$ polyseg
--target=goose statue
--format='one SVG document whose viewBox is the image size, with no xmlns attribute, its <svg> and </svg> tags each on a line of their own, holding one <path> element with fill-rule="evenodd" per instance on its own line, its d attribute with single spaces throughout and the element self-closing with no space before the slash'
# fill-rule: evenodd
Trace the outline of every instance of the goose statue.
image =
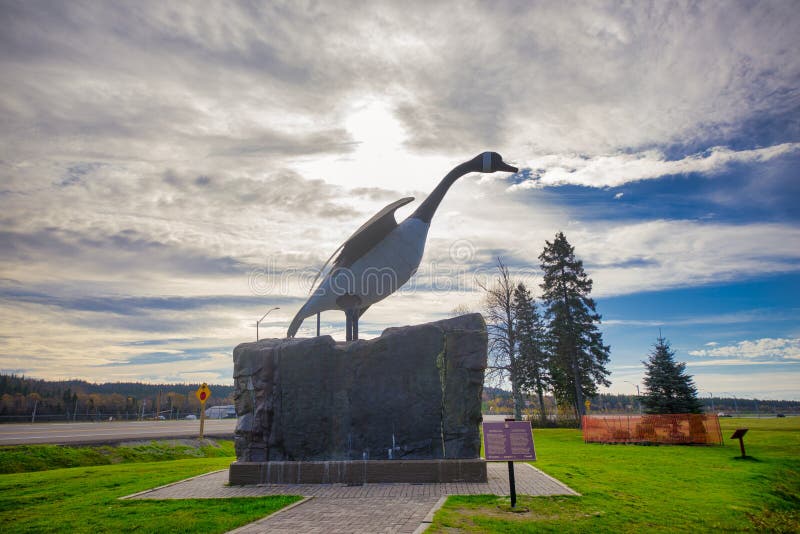
<svg viewBox="0 0 800 534">
<path fill-rule="evenodd" d="M 499 171 L 516 173 L 519 169 L 505 163 L 500 155 L 494 152 L 485 152 L 457 166 L 447 174 L 419 207 L 399 225 L 395 220 L 395 210 L 413 201 L 413 197 L 403 198 L 386 206 L 360 227 L 334 252 L 320 272 L 336 257 L 330 270 L 294 317 L 287 332 L 287 337 L 294 337 L 305 319 L 322 311 L 338 309 L 346 313 L 346 341 L 358 339 L 358 322 L 361 315 L 371 306 L 393 293 L 407 282 L 416 271 L 421 261 L 429 227 L 434 214 L 447 191 L 456 180 L 471 172 L 493 173 Z"/>
</svg>

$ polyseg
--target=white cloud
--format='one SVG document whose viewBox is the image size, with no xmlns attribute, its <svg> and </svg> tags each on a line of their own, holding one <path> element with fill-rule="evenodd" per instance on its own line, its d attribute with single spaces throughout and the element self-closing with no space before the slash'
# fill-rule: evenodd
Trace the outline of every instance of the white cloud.
<svg viewBox="0 0 800 534">
<path fill-rule="evenodd" d="M 735 225 L 682 220 L 655 220 L 635 223 L 600 223 L 589 225 L 578 225 L 565 231 L 571 244 L 576 247 L 576 252 L 584 261 L 594 282 L 597 295 L 612 295 L 730 281 L 771 273 L 796 272 L 800 266 L 800 229 L 793 225 L 759 223 Z"/>
<path fill-rule="evenodd" d="M 268 264 L 277 271 L 318 266 L 352 230 L 389 201 L 409 194 L 424 195 L 452 166 L 485 149 L 496 149 L 513 162 L 534 164 L 544 185 L 571 183 L 601 187 L 689 172 L 715 173 L 736 162 L 759 163 L 798 151 L 794 138 L 779 131 L 764 149 L 734 150 L 725 146 L 759 146 L 750 136 L 750 124 L 795 116 L 800 57 L 794 53 L 799 18 L 792 2 L 758 5 L 704 3 L 700 5 L 591 3 L 373 3 L 349 7 L 340 3 L 170 4 L 154 1 L 129 4 L 7 2 L 2 8 L 6 24 L 0 34 L 0 241 L 3 277 L 52 299 L 144 297 L 253 297 L 247 269 Z M 585 222 L 562 203 L 544 201 L 544 191 L 505 194 L 505 183 L 466 178 L 452 187 L 434 221 L 416 293 L 401 293 L 370 309 L 361 328 L 374 334 L 386 325 L 427 321 L 461 303 L 478 308 L 480 295 L 467 286 L 445 293 L 426 290 L 436 273 L 488 269 L 501 254 L 536 287 L 536 260 L 545 240 L 564 229 L 594 279 L 596 296 L 693 285 L 798 269 L 798 229 L 783 224 L 710 224 L 693 221 Z M 125 344 L 148 334 L 176 356 L 206 349 L 196 372 L 227 371 L 226 348 L 254 334 L 248 325 L 277 299 L 286 304 L 264 328 L 264 335 L 280 336 L 305 290 L 295 281 L 249 300 L 189 311 L 149 309 L 130 314 L 57 308 L 53 303 L 2 301 L 0 365 L 44 376 L 106 378 L 174 376 L 183 363 L 134 363 L 151 349 Z M 455 240 L 470 242 L 473 252 L 465 262 L 455 261 L 449 253 Z M 698 153 L 671 161 L 658 147 L 685 147 Z"/>
<path fill-rule="evenodd" d="M 713 372 L 710 368 L 700 369 L 693 369 L 693 374 L 701 396 L 706 397 L 712 392 L 715 397 L 720 396 L 729 398 L 734 395 L 739 398 L 755 398 L 763 400 L 777 399 L 782 400 L 800 400 L 800 391 L 797 386 L 798 373 L 794 372 L 788 372 L 784 370 L 775 370 L 770 366 L 753 366 L 748 368 L 747 373 L 723 373 Z"/>
<path fill-rule="evenodd" d="M 534 170 L 534 178 L 511 186 L 511 190 L 549 186 L 570 185 L 578 185 L 590 187 L 617 187 L 631 182 L 692 173 L 709 174 L 721 172 L 732 163 L 754 163 L 766 161 L 780 156 L 800 151 L 800 143 L 785 143 L 778 145 L 757 149 L 736 151 L 723 147 L 714 147 L 703 153 L 691 155 L 679 160 L 667 160 L 662 152 L 655 150 L 631 154 L 620 154 L 585 157 L 562 155 L 550 155 L 527 161 L 524 165 Z M 618 193 L 614 198 L 620 198 L 624 193 Z"/>
<path fill-rule="evenodd" d="M 578 4 L 565 11 L 562 4 L 537 4 L 533 7 L 478 5 L 475 10 L 427 9 L 400 19 L 407 28 L 437 46 L 437 54 L 423 56 L 412 69 L 397 79 L 416 83 L 400 110 L 414 133 L 413 145 L 422 148 L 471 145 L 487 141 L 525 148 L 528 154 L 566 153 L 607 154 L 617 150 L 665 144 L 691 144 L 698 140 L 741 133 L 742 121 L 793 108 L 800 60 L 788 54 L 798 28 L 797 17 L 788 4 L 772 4 L 755 15 L 740 4 L 679 6 L 673 3 L 626 7 L 603 2 Z"/>
<path fill-rule="evenodd" d="M 527 162 L 541 155 L 599 157 L 592 168 L 599 173 L 606 165 L 635 177 L 654 172 L 685 172 L 682 168 L 714 164 L 733 156 L 718 148 L 710 157 L 680 165 L 662 161 L 659 154 L 642 150 L 654 146 L 723 144 L 729 138 L 748 134 L 747 121 L 784 117 L 796 104 L 800 59 L 792 53 L 799 22 L 792 3 L 776 3 L 753 10 L 740 4 L 624 6 L 614 3 L 495 5 L 476 3 L 410 7 L 381 2 L 351 9 L 336 5 L 247 6 L 229 3 L 224 8 L 142 1 L 134 7 L 70 3 L 46 10 L 26 3 L 3 7 L 11 22 L 4 30 L 0 66 L 3 70 L 0 137 L 4 160 L 45 158 L 78 161 L 203 162 L 217 170 L 255 158 L 264 167 L 331 155 L 347 155 L 364 138 L 354 139 L 353 111 L 365 102 L 377 101 L 401 128 L 403 154 L 459 157 L 492 147 Z M 379 176 L 351 176 L 353 185 L 383 179 Z M 640 155 L 625 159 L 618 152 L 630 150 Z M 555 168 L 551 180 L 565 179 Z M 596 180 L 588 169 L 582 179 Z"/>
<path fill-rule="evenodd" d="M 705 358 L 725 358 L 735 362 L 760 360 L 779 361 L 800 361 L 800 338 L 763 338 L 755 340 L 744 340 L 733 345 L 717 346 L 713 348 L 690 351 L 688 355 Z"/>
<path fill-rule="evenodd" d="M 714 372 L 713 367 L 693 367 L 691 373 L 698 388 L 700 397 L 709 398 L 709 393 L 715 397 L 723 397 L 730 398 L 735 395 L 739 399 L 746 398 L 792 400 L 800 400 L 800 391 L 797 386 L 797 373 L 787 372 L 783 370 L 775 370 L 771 365 L 752 365 L 746 373 Z M 615 367 L 613 377 L 614 382 L 609 389 L 601 388 L 601 392 L 606 392 L 630 395 L 635 392 L 635 388 L 623 380 L 641 384 L 642 374 L 629 372 L 618 373 Z"/>
<path fill-rule="evenodd" d="M 729 325 L 747 323 L 785 321 L 794 319 L 795 315 L 792 311 L 780 312 L 774 310 L 755 309 L 734 312 L 697 315 L 692 314 L 675 318 L 657 320 L 640 318 L 634 319 L 622 319 L 604 320 L 603 324 L 607 326 L 651 326 L 655 327 L 666 326 Z M 716 346 L 717 342 L 709 342 L 706 346 Z"/>
</svg>

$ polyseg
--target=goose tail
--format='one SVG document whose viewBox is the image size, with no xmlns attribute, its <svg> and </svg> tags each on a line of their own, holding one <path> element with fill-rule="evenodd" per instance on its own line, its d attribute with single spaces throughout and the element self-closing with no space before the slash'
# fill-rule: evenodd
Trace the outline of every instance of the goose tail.
<svg viewBox="0 0 800 534">
<path fill-rule="evenodd" d="M 297 313 L 293 319 L 291 323 L 287 332 L 287 338 L 293 338 L 296 334 L 305 319 L 310 316 L 315 314 L 318 311 L 314 310 L 311 310 L 310 302 L 306 302 Z"/>
</svg>

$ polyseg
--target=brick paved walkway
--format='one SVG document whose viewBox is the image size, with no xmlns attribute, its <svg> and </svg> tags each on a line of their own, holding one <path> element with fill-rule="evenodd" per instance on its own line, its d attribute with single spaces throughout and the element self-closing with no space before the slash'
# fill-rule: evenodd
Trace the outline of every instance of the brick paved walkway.
<svg viewBox="0 0 800 534">
<path fill-rule="evenodd" d="M 377 533 L 381 532 L 412 533 L 427 526 L 433 511 L 444 501 L 443 497 L 455 494 L 488 494 L 507 495 L 509 490 L 507 463 L 487 463 L 488 483 L 398 484 L 366 484 L 359 487 L 340 484 L 310 485 L 280 484 L 245 486 L 227 486 L 228 470 L 218 471 L 126 497 L 138 499 L 170 499 L 248 497 L 282 494 L 301 495 L 310 498 L 297 505 L 283 510 L 236 530 L 237 534 L 269 532 L 350 533 Z M 516 492 L 522 495 L 578 495 L 573 490 L 528 464 L 518 463 L 515 467 Z"/>
</svg>

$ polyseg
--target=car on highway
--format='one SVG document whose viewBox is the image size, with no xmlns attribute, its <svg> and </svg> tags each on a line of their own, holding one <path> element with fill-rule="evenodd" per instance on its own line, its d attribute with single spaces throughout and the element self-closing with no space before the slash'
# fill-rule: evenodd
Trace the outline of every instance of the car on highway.
<svg viewBox="0 0 800 534">
<path fill-rule="evenodd" d="M 184 419 L 189 420 L 196 420 L 197 418 L 198 417 L 192 414 L 186 415 Z"/>
</svg>

